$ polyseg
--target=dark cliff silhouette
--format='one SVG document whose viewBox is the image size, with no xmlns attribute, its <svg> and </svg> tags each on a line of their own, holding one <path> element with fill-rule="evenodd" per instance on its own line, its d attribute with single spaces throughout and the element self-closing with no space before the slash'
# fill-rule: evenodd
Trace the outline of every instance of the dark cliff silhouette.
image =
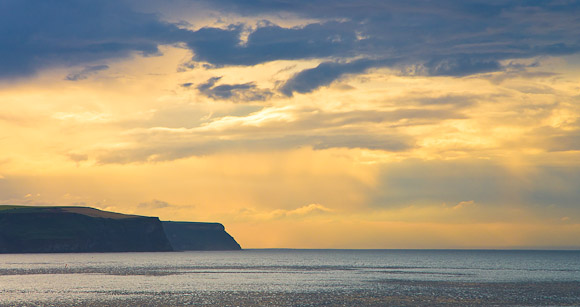
<svg viewBox="0 0 580 307">
<path fill-rule="evenodd" d="M 168 222 L 164 221 L 162 224 L 168 239 L 175 251 L 200 250 L 240 250 L 241 248 L 234 238 L 226 232 L 224 226 L 218 223 L 181 222 Z"/>
<path fill-rule="evenodd" d="M 233 250 L 241 248 L 233 238 L 227 234 L 221 224 L 213 223 L 176 223 L 176 227 L 169 227 L 173 239 L 177 238 L 177 248 L 173 248 L 164 229 L 164 224 L 156 217 L 149 217 L 134 215 L 127 215 L 85 207 L 38 207 L 16 206 L 0 206 L 0 253 L 64 253 L 87 252 L 151 252 L 181 250 Z M 188 227 L 181 231 L 182 224 L 190 224 L 197 225 L 198 231 L 193 231 Z M 174 222 L 163 222 L 171 224 Z"/>
</svg>

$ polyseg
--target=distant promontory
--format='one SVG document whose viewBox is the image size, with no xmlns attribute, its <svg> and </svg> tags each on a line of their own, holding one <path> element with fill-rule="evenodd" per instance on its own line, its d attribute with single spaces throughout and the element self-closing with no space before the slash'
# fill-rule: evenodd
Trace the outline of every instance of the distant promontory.
<svg viewBox="0 0 580 307">
<path fill-rule="evenodd" d="M 225 230 L 224 226 L 218 223 L 180 222 L 162 222 L 156 217 L 123 214 L 105 211 L 87 207 L 40 207 L 18 206 L 0 206 L 0 253 L 54 253 L 109 252 L 145 252 L 197 250 L 238 250 L 242 248 Z"/>
</svg>

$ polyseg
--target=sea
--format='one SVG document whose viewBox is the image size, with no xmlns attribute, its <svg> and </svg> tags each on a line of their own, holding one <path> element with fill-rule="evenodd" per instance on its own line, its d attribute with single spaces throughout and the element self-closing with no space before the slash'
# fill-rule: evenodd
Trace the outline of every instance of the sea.
<svg viewBox="0 0 580 307">
<path fill-rule="evenodd" d="M 484 250 L 341 250 L 250 249 L 239 251 L 206 251 L 151 253 L 26 254 L 0 254 L 0 306 L 277 306 L 580 306 L 580 251 Z"/>
</svg>

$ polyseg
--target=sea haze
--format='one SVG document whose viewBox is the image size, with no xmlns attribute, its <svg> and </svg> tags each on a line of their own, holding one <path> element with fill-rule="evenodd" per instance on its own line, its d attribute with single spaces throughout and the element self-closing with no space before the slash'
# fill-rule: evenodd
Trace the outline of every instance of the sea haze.
<svg viewBox="0 0 580 307">
<path fill-rule="evenodd" d="M 0 305 L 172 305 L 195 304 L 253 306 L 257 305 L 300 306 L 322 305 L 333 306 L 381 306 L 387 304 L 410 305 L 445 305 L 454 306 L 477 305 L 580 305 L 580 251 L 501 251 L 479 250 L 244 250 L 223 252 L 123 253 L 76 254 L 12 254 L 0 255 Z"/>
</svg>

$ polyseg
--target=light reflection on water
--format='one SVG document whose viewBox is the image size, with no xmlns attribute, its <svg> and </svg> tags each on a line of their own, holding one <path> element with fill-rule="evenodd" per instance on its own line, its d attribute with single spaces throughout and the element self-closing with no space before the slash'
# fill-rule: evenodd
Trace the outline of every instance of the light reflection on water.
<svg viewBox="0 0 580 307">
<path fill-rule="evenodd" d="M 438 251 L 416 250 L 246 250 L 222 252 L 135 253 L 69 254 L 28 254 L 0 255 L 0 304 L 15 304 L 32 301 L 43 302 L 65 302 L 72 303 L 101 297 L 159 295 L 167 294 L 189 296 L 207 293 L 251 292 L 264 293 L 285 292 L 292 293 L 340 291 L 398 291 L 401 285 L 384 282 L 389 280 L 408 281 L 480 282 L 557 282 L 580 281 L 580 252 L 562 251 Z"/>
</svg>

